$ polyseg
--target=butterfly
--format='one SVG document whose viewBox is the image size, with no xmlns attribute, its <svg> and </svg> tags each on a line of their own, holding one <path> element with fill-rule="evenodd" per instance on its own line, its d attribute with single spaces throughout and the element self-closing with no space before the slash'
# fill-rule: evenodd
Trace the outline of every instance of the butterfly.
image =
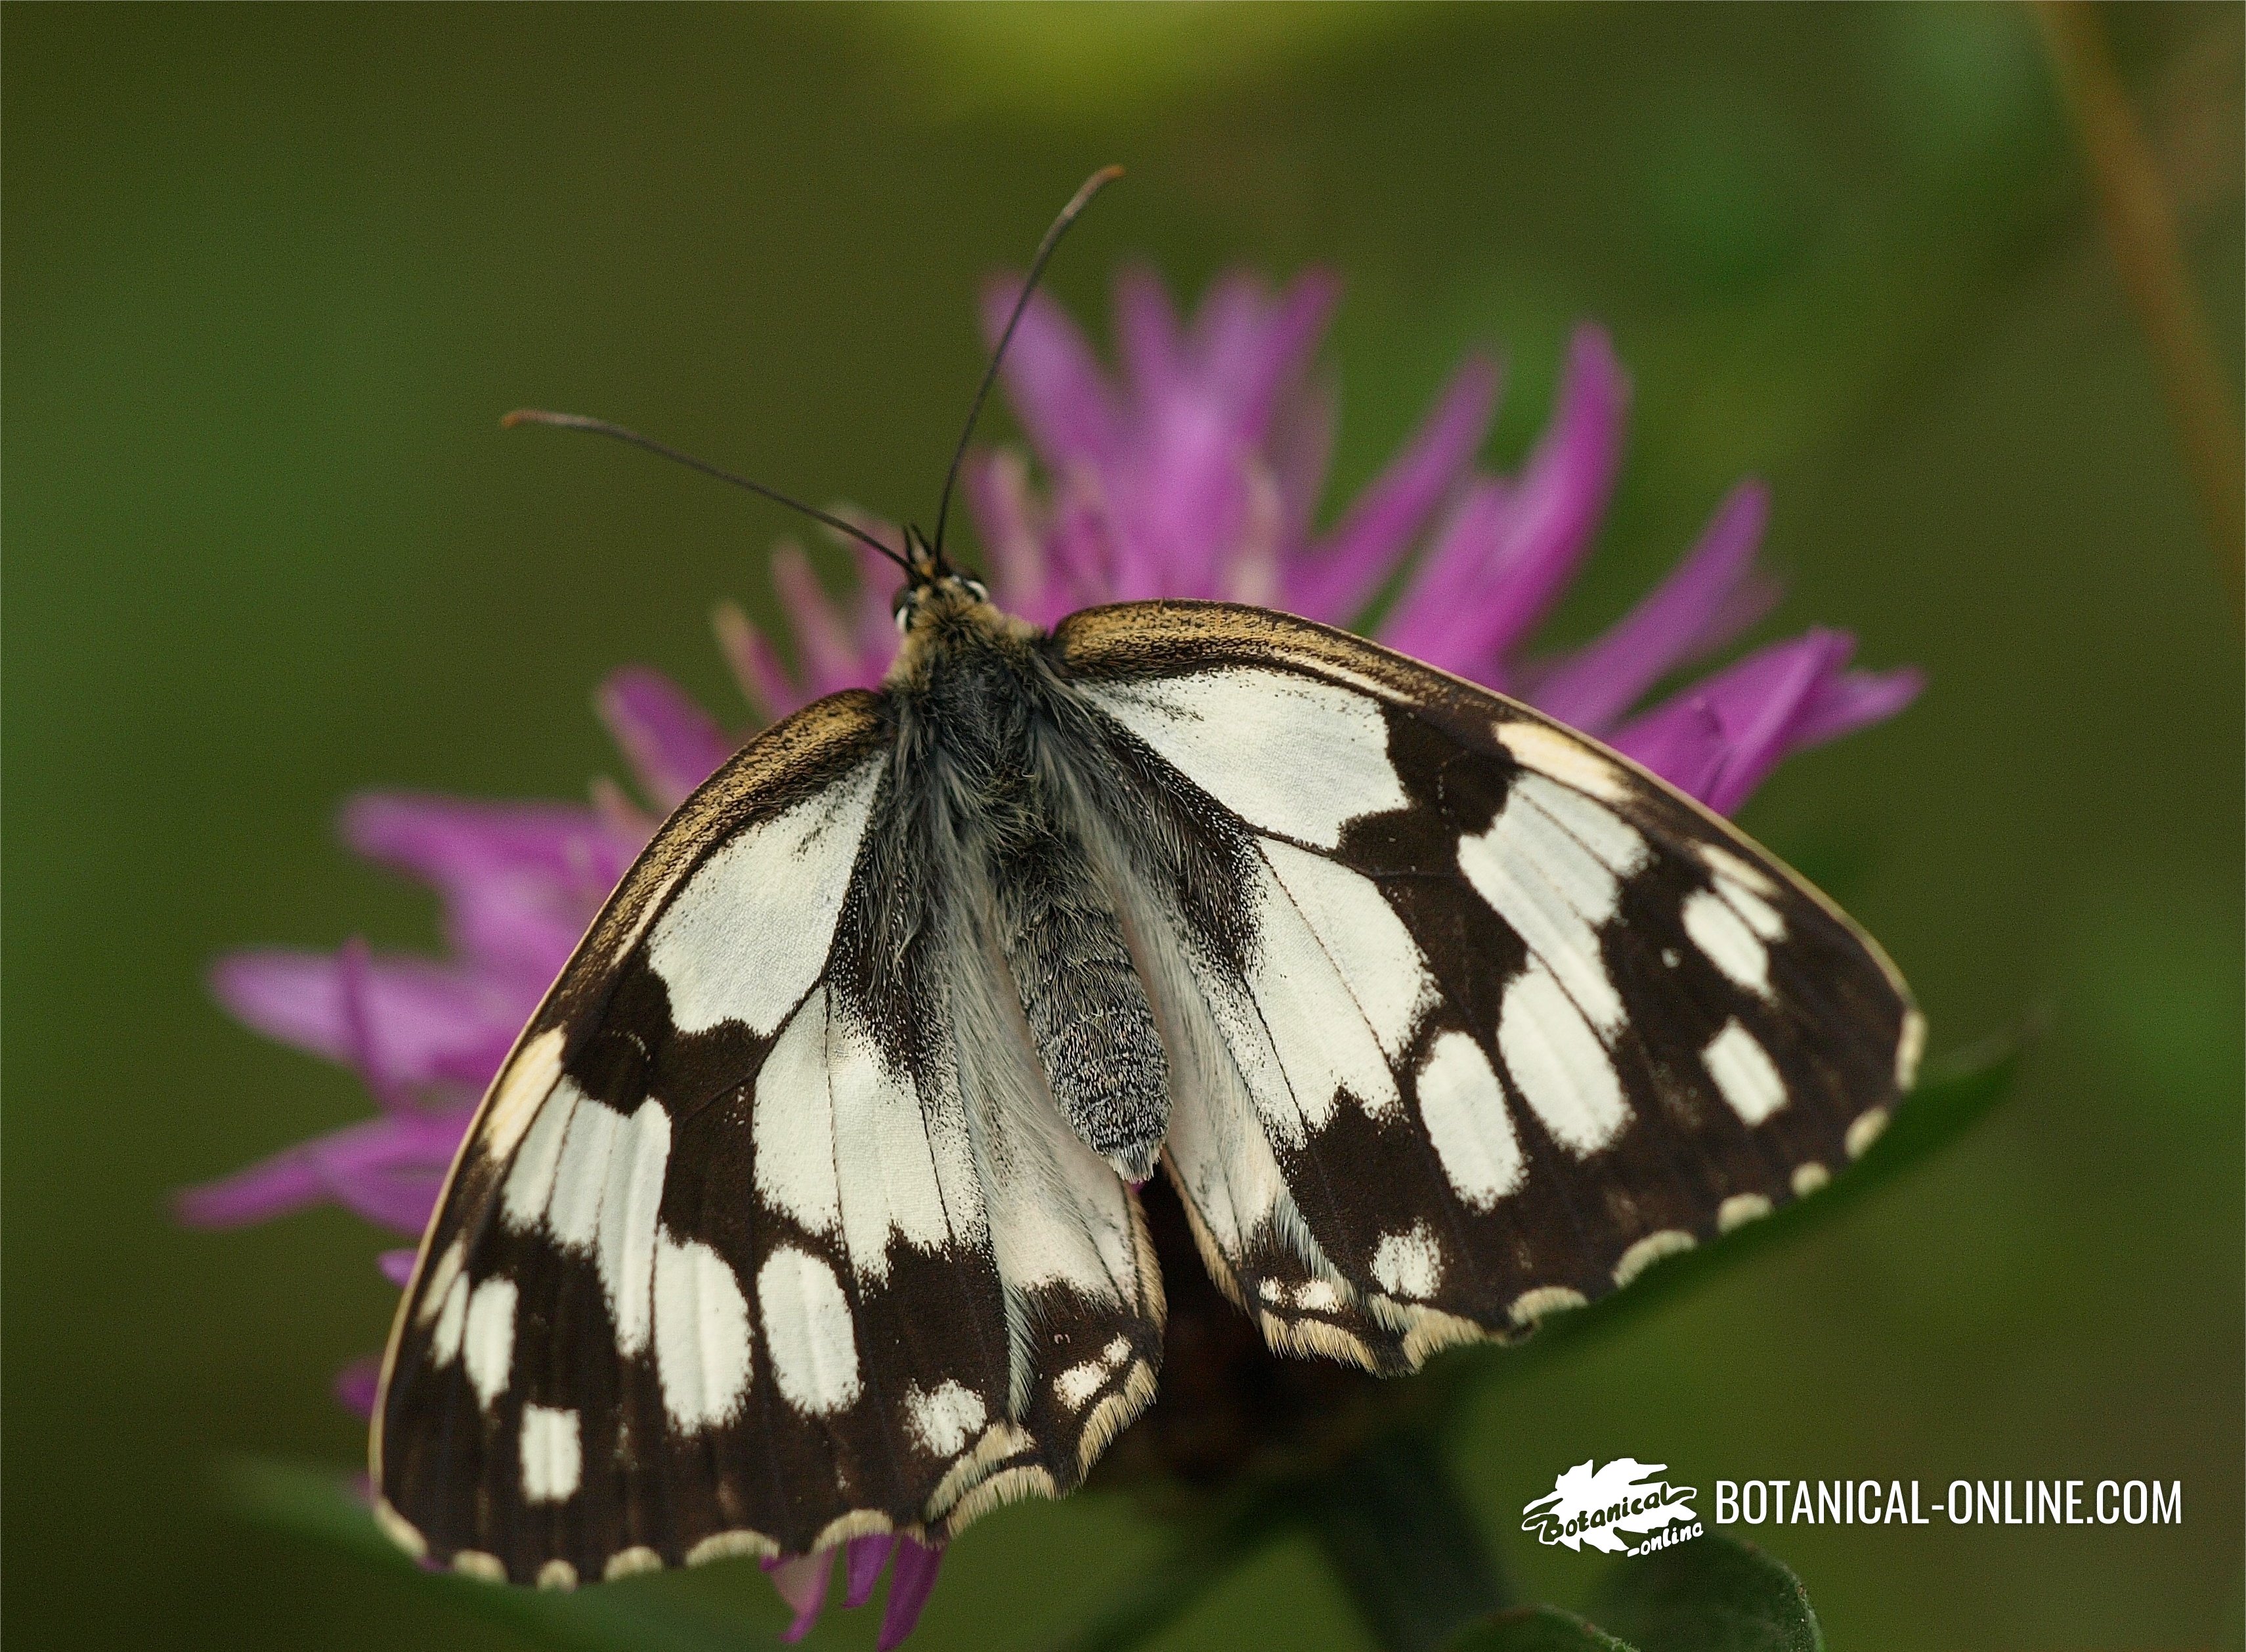
<svg viewBox="0 0 2246 1652">
<path fill-rule="evenodd" d="M 1208 1272 L 1276 1350 L 1401 1374 L 1453 1343 L 1514 1336 L 1820 1185 L 1868 1146 L 1912 1081 L 1924 1024 L 1882 951 L 1821 894 L 1727 823 L 1616 753 L 1514 702 L 1346 633 L 1250 606 L 1159 601 L 1090 608 L 1044 631 L 1008 615 L 943 554 L 942 510 L 934 540 L 907 530 L 898 597 L 901 651 L 885 682 L 814 703 L 753 739 L 676 811 L 615 891 L 497 1076 L 464 1142 L 420 1248 L 385 1356 L 371 1448 L 380 1519 L 414 1553 L 473 1576 L 554 1587 L 725 1556 L 815 1553 L 852 1537 L 898 1531 L 938 1543 L 1004 1501 L 1066 1493 L 1154 1395 L 1165 1301 L 1138 1190 L 1158 1174 L 1176 1190 Z M 1103 174 L 1088 184 L 1038 248 L 1036 275 Z"/>
</svg>

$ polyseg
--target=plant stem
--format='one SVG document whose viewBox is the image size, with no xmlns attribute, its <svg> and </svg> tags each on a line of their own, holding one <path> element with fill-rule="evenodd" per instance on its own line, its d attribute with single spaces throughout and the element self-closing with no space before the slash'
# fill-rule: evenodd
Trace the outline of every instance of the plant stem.
<svg viewBox="0 0 2246 1652">
<path fill-rule="evenodd" d="M 2228 584 L 2235 620 L 2246 626 L 2246 447 L 2181 252 L 2175 218 L 2154 159 L 2132 111 L 2111 56 L 2102 20 L 2087 0 L 2038 0 L 2034 10 L 2092 177 L 2103 230 L 2155 361 L 2193 488 Z"/>
<path fill-rule="evenodd" d="M 1380 1440 L 1304 1488 L 1304 1514 L 1378 1644 L 1392 1652 L 1435 1652 L 1465 1624 L 1507 1605 L 1507 1593 L 1480 1526 L 1433 1441 L 1416 1433 Z"/>
</svg>

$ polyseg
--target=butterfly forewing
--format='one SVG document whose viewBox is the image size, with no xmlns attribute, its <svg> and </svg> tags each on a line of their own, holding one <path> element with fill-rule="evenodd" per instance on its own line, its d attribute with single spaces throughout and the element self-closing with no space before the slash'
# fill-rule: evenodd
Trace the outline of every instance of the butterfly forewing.
<svg viewBox="0 0 2246 1652">
<path fill-rule="evenodd" d="M 1753 1218 L 1818 1185 L 1875 1135 L 1916 1064 L 1921 1023 L 1885 956 L 1814 891 L 1720 819 L 1619 758 L 1516 704 L 1349 636 L 1252 608 L 1163 602 L 1086 611 L 1063 622 L 1055 640 L 1079 691 L 1109 720 L 1107 758 L 1085 772 L 1117 828 L 1114 844 L 1141 891 L 1143 947 L 1173 1037 L 1209 1047 L 1181 1071 L 1167 1158 L 1212 1268 L 1281 1349 L 1333 1353 L 1382 1370 L 1412 1366 L 1446 1342 L 1511 1332 L 1622 1284 L 1650 1261 Z"/>
<path fill-rule="evenodd" d="M 1131 1195 L 1052 1116 L 992 971 L 966 935 L 894 764 L 894 732 L 879 697 L 851 693 L 820 704 L 761 738 L 681 808 L 617 891 L 497 1079 L 453 1168 L 391 1337 L 372 1450 L 385 1519 L 407 1545 L 466 1572 L 554 1586 L 734 1553 L 801 1553 L 867 1531 L 942 1534 L 1004 1497 L 1064 1491 L 1151 1390 L 1160 1296 Z"/>
</svg>

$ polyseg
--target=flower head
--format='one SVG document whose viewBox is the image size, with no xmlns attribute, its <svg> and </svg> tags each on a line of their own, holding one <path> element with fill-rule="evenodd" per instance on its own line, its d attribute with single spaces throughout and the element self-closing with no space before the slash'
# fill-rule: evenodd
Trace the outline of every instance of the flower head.
<svg viewBox="0 0 2246 1652">
<path fill-rule="evenodd" d="M 1629 385 L 1603 331 L 1586 324 L 1571 339 L 1552 418 L 1526 462 L 1509 477 L 1478 474 L 1473 462 L 1495 410 L 1499 373 L 1487 359 L 1468 358 L 1380 476 L 1325 530 L 1314 526 L 1334 426 L 1334 397 L 1311 370 L 1338 288 L 1315 273 L 1276 294 L 1246 274 L 1222 279 L 1188 325 L 1150 272 L 1126 271 L 1118 282 L 1114 315 L 1121 373 L 1110 376 L 1053 299 L 1033 296 L 1007 364 L 1008 386 L 1051 487 L 1041 498 L 1018 456 L 980 455 L 968 480 L 1000 602 L 1042 624 L 1089 603 L 1171 595 L 1260 602 L 1338 627 L 1356 624 L 1383 590 L 1398 588 L 1372 635 L 1401 652 L 1521 698 L 1620 750 L 1720 811 L 1733 811 L 1784 756 L 1893 715 L 1918 691 L 1916 672 L 1850 672 L 1851 638 L 1824 630 L 1771 646 L 1648 710 L 1636 709 L 1661 679 L 1727 644 L 1768 611 L 1778 588 L 1753 564 L 1767 513 L 1765 490 L 1746 482 L 1720 505 L 1698 544 L 1660 585 L 1603 636 L 1569 654 L 1539 658 L 1526 646 L 1589 553 L 1619 467 Z M 996 334 L 1018 289 L 1002 282 L 985 296 L 985 330 Z"/>
<path fill-rule="evenodd" d="M 1006 364 L 1006 383 L 1045 480 L 1008 450 L 975 455 L 965 480 L 1000 604 L 1041 625 L 1091 603 L 1173 595 L 1259 602 L 1341 626 L 1393 591 L 1375 635 L 1405 653 L 1517 696 L 1608 742 L 1719 810 L 1733 810 L 1784 756 L 1893 715 L 1918 690 L 1916 673 L 1850 671 L 1851 639 L 1823 629 L 1766 646 L 1648 709 L 1640 704 L 1662 679 L 1729 643 L 1768 609 L 1776 589 L 1753 565 L 1767 507 L 1759 484 L 1739 486 L 1674 571 L 1606 633 L 1571 653 L 1538 656 L 1528 641 L 1589 551 L 1618 468 L 1628 384 L 1603 332 L 1586 325 L 1574 336 L 1550 425 L 1517 472 L 1496 477 L 1474 468 L 1498 394 L 1494 364 L 1469 357 L 1378 479 L 1327 527 L 1317 521 L 1336 418 L 1334 391 L 1311 368 L 1339 288 L 1316 273 L 1276 293 L 1244 273 L 1222 278 L 1188 323 L 1150 273 L 1128 271 L 1115 296 L 1120 375 L 1110 375 L 1052 298 L 1032 298 Z M 598 908 L 665 815 L 740 743 L 658 673 L 628 668 L 604 682 L 597 703 L 641 792 L 639 802 L 603 783 L 589 807 L 371 793 L 345 808 L 342 833 L 356 852 L 425 881 L 439 894 L 449 955 L 439 959 L 378 955 L 354 941 L 333 955 L 264 949 L 221 960 L 212 981 L 221 1003 L 256 1030 L 357 1071 L 378 1112 L 178 1197 L 179 1215 L 197 1227 L 233 1227 L 333 1201 L 403 1235 L 422 1231 L 479 1097 Z M 856 591 L 830 597 L 800 551 L 783 547 L 772 568 L 793 639 L 793 668 L 732 607 L 718 611 L 718 639 L 747 701 L 769 719 L 840 689 L 877 683 L 896 649 L 885 562 L 861 548 Z M 802 1635 L 820 1615 L 839 1552 L 847 1606 L 862 1604 L 890 1570 L 882 1647 L 903 1639 L 932 1587 L 941 1553 L 910 1539 L 876 1537 L 766 1566 Z M 1205 1407 L 1169 1431 L 1188 1444 L 1156 1453 L 1173 1463 L 1206 1460 Z M 374 1400 L 371 1365 L 344 1371 L 337 1391 L 363 1413 Z M 996 335 L 1018 289 L 1001 282 L 986 294 L 985 328 Z M 378 1265 L 402 1286 L 412 1253 L 391 1249 Z M 1325 1415 L 1331 1398 L 1314 1382 L 1296 1410 Z M 1244 1343 L 1211 1367 L 1269 1360 Z"/>
</svg>

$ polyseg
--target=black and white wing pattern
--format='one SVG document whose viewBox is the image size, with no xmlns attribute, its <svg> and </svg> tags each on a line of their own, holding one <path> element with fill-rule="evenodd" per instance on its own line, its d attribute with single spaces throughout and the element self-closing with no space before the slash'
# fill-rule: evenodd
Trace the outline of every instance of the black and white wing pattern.
<svg viewBox="0 0 2246 1652">
<path fill-rule="evenodd" d="M 1000 1500 L 1065 1491 L 1152 1392 L 1162 1321 L 1161 1293 L 1134 1195 L 1054 1112 L 1006 988 L 930 872 L 910 786 L 899 786 L 889 701 L 855 691 L 813 705 L 752 744 L 680 809 L 617 890 L 504 1066 L 470 1132 L 425 1238 L 388 1347 L 371 1453 L 383 1520 L 396 1539 L 433 1562 L 489 1579 L 558 1586 L 735 1553 L 807 1553 L 856 1534 L 899 1530 L 939 1540 Z"/>
<path fill-rule="evenodd" d="M 1513 1333 L 1625 1283 L 1646 1265 L 1807 1193 L 1870 1142 L 1913 1076 L 1923 1026 L 1889 960 L 1820 894 L 1719 819 L 1617 756 L 1523 707 L 1353 636 L 1252 608 L 1147 602 L 1083 611 L 1058 628 L 1054 655 L 1090 716 L 1074 744 L 1105 744 L 1078 779 L 1109 838 L 1172 1062 L 1173 1109 L 1165 1158 L 1213 1274 L 1281 1351 L 1328 1353 L 1379 1370 L 1410 1369 L 1447 1343 Z"/>
</svg>

